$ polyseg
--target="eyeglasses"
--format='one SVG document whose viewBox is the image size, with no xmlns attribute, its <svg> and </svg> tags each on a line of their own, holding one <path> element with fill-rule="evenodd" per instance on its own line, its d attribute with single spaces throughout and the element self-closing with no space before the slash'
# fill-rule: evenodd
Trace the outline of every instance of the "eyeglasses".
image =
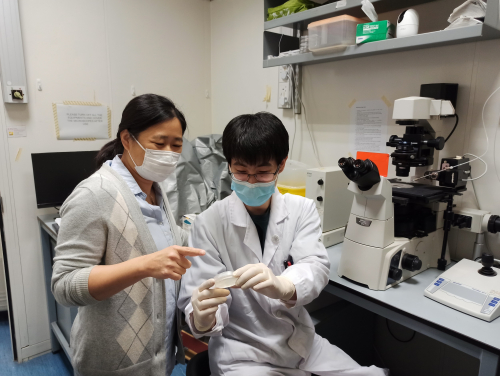
<svg viewBox="0 0 500 376">
<path fill-rule="evenodd" d="M 255 177 L 255 179 L 259 182 L 266 183 L 271 182 L 276 179 L 275 178 L 280 168 L 280 166 L 278 166 L 277 170 L 273 173 L 262 173 L 256 174 L 236 173 L 232 173 L 230 170 L 229 173 L 234 181 L 244 182 L 248 182 L 249 181 L 251 177 Z"/>
</svg>

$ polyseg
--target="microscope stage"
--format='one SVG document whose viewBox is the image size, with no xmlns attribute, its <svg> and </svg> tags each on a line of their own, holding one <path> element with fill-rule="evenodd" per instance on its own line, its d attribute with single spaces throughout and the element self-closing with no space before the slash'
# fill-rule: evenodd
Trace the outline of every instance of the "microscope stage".
<svg viewBox="0 0 500 376">
<path fill-rule="evenodd" d="M 433 203 L 444 199 L 451 194 L 455 195 L 466 189 L 456 190 L 451 188 L 431 185 L 398 181 L 398 179 L 389 179 L 389 181 L 392 185 L 393 195 L 394 197 L 405 198 L 409 200 L 409 202 L 423 204 Z"/>
<path fill-rule="evenodd" d="M 481 268 L 481 264 L 467 259 L 463 259 L 443 273 L 425 289 L 424 295 L 429 298 L 455 309 L 486 321 L 491 322 L 500 315 L 500 274 L 500 269 L 492 268 L 497 272 L 497 276 L 485 276 L 478 273 Z"/>
</svg>

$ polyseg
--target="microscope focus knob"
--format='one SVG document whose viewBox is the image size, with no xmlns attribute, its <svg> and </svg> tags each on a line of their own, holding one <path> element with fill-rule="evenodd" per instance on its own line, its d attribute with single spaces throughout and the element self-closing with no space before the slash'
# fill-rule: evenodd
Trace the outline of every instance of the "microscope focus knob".
<svg viewBox="0 0 500 376">
<path fill-rule="evenodd" d="M 402 259 L 401 264 L 402 268 L 409 271 L 413 272 L 421 269 L 422 265 L 422 261 L 420 260 L 418 256 L 413 255 L 409 254 L 405 254 Z"/>
<path fill-rule="evenodd" d="M 388 277 L 396 281 L 398 281 L 401 279 L 402 275 L 402 270 L 396 267 L 391 266 L 389 272 Z"/>
<path fill-rule="evenodd" d="M 497 215 L 491 215 L 489 221 L 488 219 L 488 223 L 487 228 L 488 232 L 495 234 L 499 232 L 500 232 L 500 217 Z"/>
<path fill-rule="evenodd" d="M 445 139 L 442 137 L 437 137 L 436 139 L 427 141 L 427 145 L 433 147 L 437 150 L 442 150 L 444 147 L 445 143 Z"/>
<path fill-rule="evenodd" d="M 317 199 L 317 201 L 322 202 L 323 201 L 323 197 L 322 196 L 318 196 Z"/>
<path fill-rule="evenodd" d="M 324 183 L 323 179 L 319 179 L 317 183 L 318 183 L 318 185 L 322 186 Z"/>
</svg>

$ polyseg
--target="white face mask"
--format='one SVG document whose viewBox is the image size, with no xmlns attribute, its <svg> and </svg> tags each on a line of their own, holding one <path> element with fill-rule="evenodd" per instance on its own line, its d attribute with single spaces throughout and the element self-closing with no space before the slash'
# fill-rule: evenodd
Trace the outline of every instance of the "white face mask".
<svg viewBox="0 0 500 376">
<path fill-rule="evenodd" d="M 145 152 L 144 160 L 141 166 L 137 166 L 129 151 L 129 154 L 135 166 L 135 169 L 142 178 L 155 182 L 163 182 L 171 174 L 175 171 L 179 159 L 182 154 L 171 151 L 156 150 L 144 148 L 136 139 L 133 135 L 132 137 Z"/>
</svg>

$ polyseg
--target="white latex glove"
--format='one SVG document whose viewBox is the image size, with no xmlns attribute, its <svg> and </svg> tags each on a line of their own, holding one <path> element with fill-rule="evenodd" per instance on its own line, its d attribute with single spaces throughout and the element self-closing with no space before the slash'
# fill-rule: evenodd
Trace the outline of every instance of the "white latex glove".
<svg viewBox="0 0 500 376">
<path fill-rule="evenodd" d="M 251 288 L 255 291 L 264 295 L 272 299 L 280 299 L 284 301 L 288 301 L 292 298 L 296 291 L 295 286 L 288 278 L 280 276 L 275 276 L 273 272 L 265 265 L 261 263 L 257 264 L 249 264 L 235 271 L 233 275 L 238 278 L 235 285 L 236 287 L 240 287 L 245 290 Z"/>
<path fill-rule="evenodd" d="M 196 328 L 200 332 L 204 332 L 212 329 L 216 321 L 215 316 L 219 305 L 224 304 L 227 300 L 227 296 L 231 293 L 226 289 L 210 289 L 215 283 L 214 279 L 209 279 L 204 282 L 197 288 L 193 292 L 191 300 L 193 311 L 193 322 Z"/>
</svg>

